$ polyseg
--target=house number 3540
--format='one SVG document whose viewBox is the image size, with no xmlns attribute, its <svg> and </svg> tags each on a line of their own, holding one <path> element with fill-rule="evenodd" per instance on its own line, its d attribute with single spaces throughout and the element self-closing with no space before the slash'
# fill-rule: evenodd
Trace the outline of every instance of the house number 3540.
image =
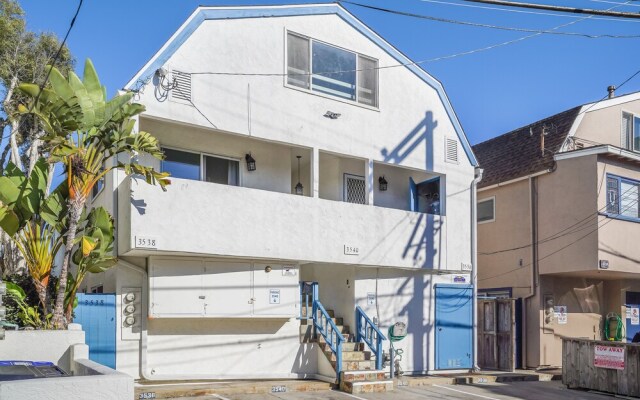
<svg viewBox="0 0 640 400">
<path fill-rule="evenodd" d="M 157 247 L 158 241 L 157 239 L 153 237 L 141 236 L 136 236 L 135 239 L 135 247 L 138 248 L 147 248 L 156 249 Z"/>
</svg>

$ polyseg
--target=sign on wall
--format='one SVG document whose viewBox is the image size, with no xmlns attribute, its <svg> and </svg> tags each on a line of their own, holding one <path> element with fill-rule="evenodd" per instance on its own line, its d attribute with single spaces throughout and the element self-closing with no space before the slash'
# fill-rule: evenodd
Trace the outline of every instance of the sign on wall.
<svg viewBox="0 0 640 400">
<path fill-rule="evenodd" d="M 280 290 L 278 289 L 271 289 L 269 290 L 270 296 L 269 303 L 272 304 L 280 304 Z"/>
<path fill-rule="evenodd" d="M 594 367 L 613 369 L 620 370 L 625 370 L 625 348 L 612 346 L 596 345 L 594 350 Z"/>
<path fill-rule="evenodd" d="M 640 315 L 639 311 L 640 311 L 638 307 L 631 307 L 631 311 L 629 319 L 630 319 L 631 325 L 640 325 Z"/>
<path fill-rule="evenodd" d="M 368 293 L 367 294 L 367 304 L 370 305 L 375 305 L 375 293 L 371 292 L 370 292 Z"/>
<path fill-rule="evenodd" d="M 558 324 L 567 324 L 568 320 L 568 317 L 567 306 L 555 306 L 554 309 L 554 317 L 556 320 Z"/>
</svg>

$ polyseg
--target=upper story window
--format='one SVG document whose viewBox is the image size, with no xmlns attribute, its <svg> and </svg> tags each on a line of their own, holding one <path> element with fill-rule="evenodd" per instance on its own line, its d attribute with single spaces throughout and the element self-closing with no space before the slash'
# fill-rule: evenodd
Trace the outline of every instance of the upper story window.
<svg viewBox="0 0 640 400">
<path fill-rule="evenodd" d="M 172 177 L 185 179 L 198 180 L 215 183 L 237 186 L 239 185 L 239 160 L 207 155 L 199 153 L 163 148 L 165 158 L 162 162 L 161 168 L 163 172 L 169 172 Z"/>
<path fill-rule="evenodd" d="M 354 101 L 369 106 L 378 107 L 378 85 L 377 60 L 306 37 L 288 32 L 287 37 L 287 84 L 343 99 Z"/>
<path fill-rule="evenodd" d="M 621 147 L 633 151 L 640 152 L 640 118 L 629 113 L 623 113 L 622 119 L 621 140 Z"/>
<path fill-rule="evenodd" d="M 495 196 L 490 198 L 479 200 L 477 204 L 477 223 L 491 222 L 495 221 Z"/>
<path fill-rule="evenodd" d="M 640 197 L 640 182 L 612 175 L 607 175 L 607 201 L 606 208 L 608 216 L 618 217 L 640 221 L 640 209 L 639 205 Z"/>
</svg>

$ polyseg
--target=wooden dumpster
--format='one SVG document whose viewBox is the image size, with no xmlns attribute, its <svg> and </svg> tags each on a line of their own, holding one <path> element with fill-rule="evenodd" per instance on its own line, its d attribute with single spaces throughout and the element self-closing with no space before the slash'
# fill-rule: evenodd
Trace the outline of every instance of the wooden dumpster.
<svg viewBox="0 0 640 400">
<path fill-rule="evenodd" d="M 639 377 L 640 363 L 640 344 L 636 344 L 593 340 L 565 338 L 563 342 L 563 356 L 562 379 L 564 384 L 569 388 L 588 389 L 628 396 L 640 397 L 640 381 Z"/>
</svg>

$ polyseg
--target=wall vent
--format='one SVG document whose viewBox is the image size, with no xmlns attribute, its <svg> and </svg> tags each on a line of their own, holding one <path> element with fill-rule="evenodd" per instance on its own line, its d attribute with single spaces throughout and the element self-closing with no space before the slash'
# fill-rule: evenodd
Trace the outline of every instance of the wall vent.
<svg viewBox="0 0 640 400">
<path fill-rule="evenodd" d="M 445 159 L 447 162 L 458 163 L 458 144 L 457 140 L 449 138 L 446 138 L 445 141 Z"/>
<path fill-rule="evenodd" d="M 176 87 L 171 90 L 171 95 L 173 100 L 180 100 L 185 101 L 190 103 L 192 99 L 192 95 L 191 74 L 178 71 L 173 71 L 172 73 L 174 80 L 175 78 Z"/>
</svg>

